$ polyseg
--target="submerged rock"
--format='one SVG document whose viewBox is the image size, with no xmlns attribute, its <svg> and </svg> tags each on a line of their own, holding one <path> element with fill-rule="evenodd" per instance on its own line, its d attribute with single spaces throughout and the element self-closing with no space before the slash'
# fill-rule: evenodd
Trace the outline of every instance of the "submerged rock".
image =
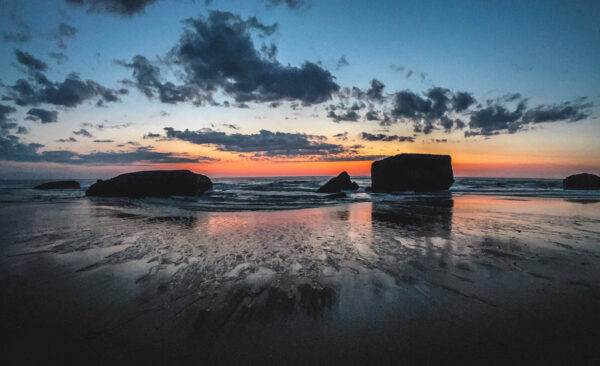
<svg viewBox="0 0 600 366">
<path fill-rule="evenodd" d="M 453 172 L 451 164 L 451 157 L 447 155 L 415 154 L 400 154 L 382 160 L 373 162 L 371 166 L 371 170 L 372 188 L 373 192 L 414 191 L 422 191 L 420 192 L 447 190 L 454 182 Z"/>
<path fill-rule="evenodd" d="M 76 181 L 72 180 L 66 180 L 62 181 L 56 181 L 43 183 L 34 187 L 34 189 L 40 190 L 59 189 L 78 189 L 80 188 L 80 184 Z"/>
<path fill-rule="evenodd" d="M 586 173 L 582 173 L 580 174 L 572 175 L 568 177 L 563 180 L 563 188 L 573 190 L 600 190 L 600 176 L 592 174 Z"/>
<path fill-rule="evenodd" d="M 339 192 L 325 196 L 326 199 L 330 199 L 345 198 L 347 197 L 346 193 L 342 192 Z"/>
<path fill-rule="evenodd" d="M 123 174 L 105 181 L 99 180 L 86 191 L 86 196 L 123 197 L 154 197 L 183 196 L 194 196 L 201 195 L 206 191 L 212 189 L 212 181 L 207 177 L 203 175 L 194 173 L 188 170 L 164 170 L 162 171 L 143 171 Z"/>
<path fill-rule="evenodd" d="M 340 192 L 343 190 L 357 190 L 359 187 L 357 183 L 351 181 L 350 177 L 347 172 L 344 171 L 337 176 L 331 179 L 317 190 L 317 193 L 331 193 Z"/>
</svg>

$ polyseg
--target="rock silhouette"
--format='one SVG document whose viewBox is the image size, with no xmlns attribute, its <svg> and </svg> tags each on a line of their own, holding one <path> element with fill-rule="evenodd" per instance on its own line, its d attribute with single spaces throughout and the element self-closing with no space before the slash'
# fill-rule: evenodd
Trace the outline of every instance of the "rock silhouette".
<svg viewBox="0 0 600 366">
<path fill-rule="evenodd" d="M 582 173 L 580 174 L 572 175 L 568 177 L 563 180 L 563 188 L 571 190 L 600 190 L 600 176 L 592 174 L 586 173 Z"/>
<path fill-rule="evenodd" d="M 371 166 L 371 172 L 372 188 L 373 192 L 416 191 L 424 192 L 445 190 L 449 188 L 454 182 L 453 172 L 451 164 L 451 157 L 447 155 L 415 154 L 401 154 L 373 162 Z"/>
<path fill-rule="evenodd" d="M 359 187 L 357 183 L 351 181 L 350 177 L 346 171 L 344 171 L 337 176 L 331 179 L 317 190 L 317 193 L 333 193 L 340 192 L 343 190 L 357 190 Z"/>
<path fill-rule="evenodd" d="M 86 196 L 123 197 L 157 197 L 180 196 L 194 196 L 201 195 L 206 191 L 212 189 L 212 181 L 207 177 L 203 175 L 194 173 L 188 170 L 164 170 L 162 171 L 143 171 L 123 174 L 105 181 L 99 180 L 86 191 Z"/>
<path fill-rule="evenodd" d="M 40 190 L 59 189 L 78 189 L 80 188 L 80 184 L 76 181 L 72 180 L 66 180 L 62 181 L 56 181 L 43 183 L 34 187 L 34 189 Z"/>
</svg>

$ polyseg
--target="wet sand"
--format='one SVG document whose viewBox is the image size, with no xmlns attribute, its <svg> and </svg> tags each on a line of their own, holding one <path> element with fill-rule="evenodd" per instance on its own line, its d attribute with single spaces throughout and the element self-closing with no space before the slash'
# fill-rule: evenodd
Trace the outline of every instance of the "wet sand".
<svg viewBox="0 0 600 366">
<path fill-rule="evenodd" d="M 208 213 L 174 209 L 148 210 L 109 201 L 83 199 L 61 203 L 9 203 L 0 205 L 0 265 L 1 317 L 3 345 L 0 360 L 3 365 L 61 362 L 67 364 L 412 364 L 600 364 L 600 202 L 570 202 L 565 200 L 472 196 L 449 196 L 410 201 L 357 203 L 323 208 L 268 212 Z"/>
</svg>

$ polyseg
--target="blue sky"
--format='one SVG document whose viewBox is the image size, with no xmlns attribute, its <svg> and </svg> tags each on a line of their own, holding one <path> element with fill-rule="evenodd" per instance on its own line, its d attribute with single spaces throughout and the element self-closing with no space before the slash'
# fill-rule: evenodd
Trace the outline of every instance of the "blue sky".
<svg viewBox="0 0 600 366">
<path fill-rule="evenodd" d="M 28 72 L 15 60 L 15 48 L 48 64 L 45 74 L 52 82 L 59 82 L 72 72 L 112 89 L 129 88 L 129 94 L 121 96 L 121 102 L 96 108 L 91 101 L 70 107 L 42 104 L 35 107 L 58 111 L 57 122 L 44 124 L 24 118 L 33 105 L 17 106 L 11 120 L 29 129 L 29 134 L 18 136 L 21 143 L 39 143 L 45 146 L 39 150 L 67 150 L 85 154 L 94 151 L 120 151 L 117 145 L 130 141 L 148 144 L 142 137 L 149 132 L 162 133 L 165 126 L 179 130 L 209 128 L 228 133 L 252 134 L 262 130 L 327 136 L 331 140 L 336 133 L 349 132 L 352 137 L 362 132 L 409 136 L 413 134 L 422 145 L 433 139 L 447 139 L 458 145 L 444 149 L 467 156 L 498 153 L 508 141 L 515 150 L 530 148 L 531 141 L 551 141 L 572 157 L 576 167 L 581 156 L 600 157 L 593 140 L 600 136 L 597 107 L 600 102 L 600 3 L 593 1 L 560 2 L 556 1 L 307 1 L 296 8 L 267 1 L 227 1 L 157 0 L 131 16 L 106 11 L 86 12 L 95 3 L 116 3 L 120 0 L 85 0 L 83 5 L 74 5 L 65 0 L 37 1 L 0 0 L 0 21 L 5 38 L 0 44 L 0 80 L 8 88 Z M 137 88 L 125 85 L 120 81 L 132 78 L 132 69 L 116 64 L 115 59 L 130 62 L 135 55 L 142 55 L 160 68 L 163 80 L 181 84 L 182 71 L 165 59 L 179 41 L 183 30 L 182 20 L 191 17 L 205 20 L 210 10 L 233 12 L 243 20 L 255 16 L 263 25 L 278 24 L 277 32 L 262 39 L 254 30 L 252 36 L 257 49 L 264 43 L 277 45 L 276 63 L 298 67 L 308 60 L 331 73 L 339 87 L 356 87 L 366 90 L 374 78 L 383 82 L 391 104 L 396 92 L 405 90 L 420 95 L 435 87 L 468 92 L 485 108 L 485 100 L 502 97 L 508 93 L 519 93 L 530 109 L 561 104 L 587 96 L 585 111 L 581 117 L 531 125 L 515 130 L 477 130 L 478 137 L 464 137 L 464 129 L 445 131 L 437 127 L 425 135 L 415 131 L 406 116 L 397 116 L 400 122 L 389 125 L 360 121 L 336 123 L 327 117 L 327 105 L 338 103 L 339 96 L 333 92 L 330 100 L 295 110 L 290 108 L 293 98 L 283 98 L 284 107 L 270 108 L 267 102 L 249 102 L 250 109 L 196 106 L 191 103 L 168 104 L 143 96 Z M 101 146 L 90 142 L 65 145 L 56 141 L 68 137 L 85 123 L 130 124 L 128 128 L 96 131 L 94 137 L 113 140 L 114 144 Z M 189 145 L 190 141 L 179 141 L 177 151 L 173 150 L 174 140 L 151 141 L 154 148 L 164 152 L 189 153 L 216 156 L 223 162 L 235 156 L 222 156 L 223 147 L 213 143 Z M 349 154 L 373 155 L 416 150 L 415 145 L 367 144 L 354 137 L 340 144 L 363 143 L 364 147 Z M 59 48 L 56 33 L 61 22 L 77 30 L 73 37 L 62 37 L 66 48 Z M 23 31 L 23 23 L 29 28 L 30 40 L 17 43 L 5 35 Z M 9 175 L 19 171 L 17 163 L 0 164 L 0 170 Z M 232 99 L 221 90 L 214 93 L 219 102 Z M 48 55 L 60 52 L 68 58 L 59 63 Z M 468 129 L 471 116 L 477 111 L 473 110 L 464 115 Z M 230 131 L 223 124 L 235 124 L 240 130 Z M 337 66 L 341 57 L 347 59 L 347 65 Z M 570 127 L 568 136 L 564 135 L 565 126 Z M 582 159 L 583 166 L 597 168 L 589 164 Z M 10 99 L 0 102 L 12 106 Z M 440 148 L 429 146 L 432 153 Z M 584 146 L 585 154 L 577 149 Z"/>
</svg>

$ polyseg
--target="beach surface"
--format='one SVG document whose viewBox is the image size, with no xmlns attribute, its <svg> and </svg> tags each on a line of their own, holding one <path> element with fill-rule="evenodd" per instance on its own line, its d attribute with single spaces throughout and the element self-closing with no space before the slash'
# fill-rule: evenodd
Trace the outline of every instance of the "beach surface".
<svg viewBox="0 0 600 366">
<path fill-rule="evenodd" d="M 306 209 L 254 212 L 197 212 L 174 207 L 150 210 L 124 200 L 97 200 L 84 198 L 62 202 L 9 202 L 0 204 L 0 281 L 3 348 L 0 363 L 6 365 L 66 363 L 71 364 L 399 364 L 581 364 L 600 364 L 600 204 L 597 200 L 461 195 L 450 195 L 353 203 Z"/>
</svg>

